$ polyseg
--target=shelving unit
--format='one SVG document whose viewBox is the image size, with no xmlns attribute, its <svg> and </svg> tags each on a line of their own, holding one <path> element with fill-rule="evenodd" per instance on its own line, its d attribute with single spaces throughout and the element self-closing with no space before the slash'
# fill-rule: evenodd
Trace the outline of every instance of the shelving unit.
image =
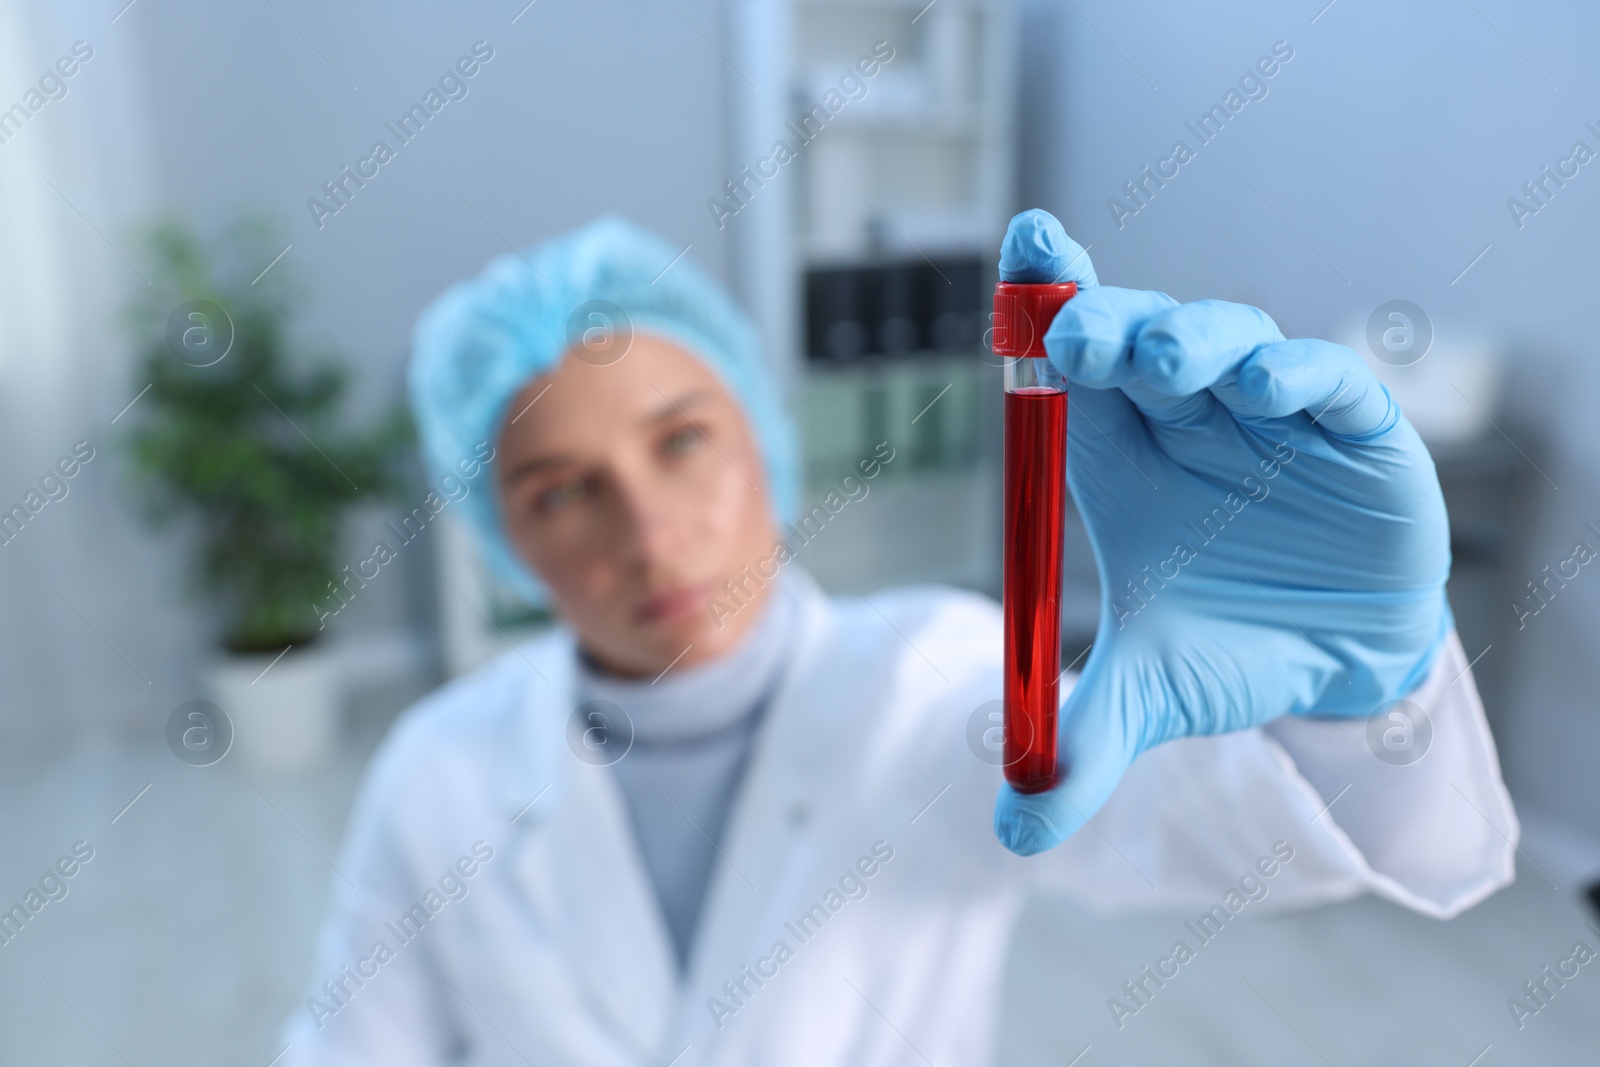
<svg viewBox="0 0 1600 1067">
<path fill-rule="evenodd" d="M 853 71 L 860 84 L 782 170 L 728 220 L 739 296 L 755 316 L 788 390 L 805 441 L 806 507 L 883 440 L 897 451 L 866 500 L 801 551 L 801 559 L 825 587 L 841 592 L 919 581 L 949 582 L 998 593 L 1000 569 L 1000 375 L 982 346 L 994 257 L 1014 203 L 1013 12 L 1004 0 L 729 0 L 731 59 L 757 84 L 730 70 L 730 173 L 772 152 Z M 818 311 L 818 275 L 830 275 L 848 310 Z M 869 78 L 855 64 L 893 52 Z M 894 295 L 914 283 L 916 298 Z"/>
</svg>

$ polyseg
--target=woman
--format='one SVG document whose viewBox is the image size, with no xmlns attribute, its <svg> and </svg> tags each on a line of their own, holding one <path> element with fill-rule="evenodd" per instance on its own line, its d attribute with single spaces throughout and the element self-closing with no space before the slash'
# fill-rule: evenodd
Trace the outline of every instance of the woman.
<svg viewBox="0 0 1600 1067">
<path fill-rule="evenodd" d="M 288 1062 L 306 1064 L 958 1064 L 987 1060 L 1005 948 L 1027 892 L 1064 891 L 1092 906 L 1180 908 L 1202 936 L 1241 914 L 1376 893 L 1428 915 L 1449 918 L 1510 881 L 1516 824 L 1444 594 L 1448 531 L 1431 460 L 1386 393 L 1347 349 L 1288 340 L 1255 308 L 1099 287 L 1087 258 L 1048 214 L 1015 218 L 1001 252 L 1003 278 L 1081 284 L 1047 336 L 1051 359 L 1073 382 L 1069 475 L 1107 587 L 1099 638 L 1081 677 L 1064 679 L 1061 786 L 1019 797 L 968 739 L 1000 692 L 1000 609 L 973 593 L 926 586 L 833 601 L 807 575 L 781 525 L 798 514 L 795 447 L 750 326 L 715 284 L 663 242 L 617 219 L 603 219 L 451 290 L 420 320 L 410 386 L 431 465 L 473 480 L 468 512 L 489 562 L 527 597 L 552 604 L 563 625 L 435 693 L 404 715 L 372 764 L 355 810 L 311 996 L 290 1025 Z M 1107 994 L 1108 1025 L 1142 1008 L 1156 978 Z M 887 441 L 848 474 L 864 486 L 895 453 Z M 1169 978 L 1203 940 L 1156 961 Z"/>
</svg>

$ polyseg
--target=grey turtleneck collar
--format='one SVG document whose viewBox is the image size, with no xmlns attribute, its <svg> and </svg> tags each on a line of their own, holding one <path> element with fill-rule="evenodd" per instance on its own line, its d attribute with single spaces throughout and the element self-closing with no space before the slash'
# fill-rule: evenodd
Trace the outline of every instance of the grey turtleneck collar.
<svg viewBox="0 0 1600 1067">
<path fill-rule="evenodd" d="M 705 896 L 719 858 L 717 850 L 749 758 L 758 723 L 794 646 L 800 610 L 794 578 L 781 573 L 758 619 L 734 647 L 712 659 L 686 668 L 673 668 L 657 679 L 625 679 L 609 674 L 579 651 L 577 655 L 576 694 L 579 701 L 606 700 L 623 709 L 633 724 L 633 746 L 613 770 L 627 802 L 640 851 L 674 944 L 680 971 L 684 969 Z"/>
</svg>

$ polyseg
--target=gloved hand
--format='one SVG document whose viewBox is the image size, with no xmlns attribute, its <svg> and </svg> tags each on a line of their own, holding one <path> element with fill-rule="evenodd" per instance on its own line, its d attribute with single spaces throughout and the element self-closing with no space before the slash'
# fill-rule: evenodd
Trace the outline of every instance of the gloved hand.
<svg viewBox="0 0 1600 1067">
<path fill-rule="evenodd" d="M 1096 814 L 1139 753 L 1166 740 L 1252 728 L 1283 715 L 1368 716 L 1422 682 L 1453 623 L 1443 589 L 1450 565 L 1446 511 L 1431 457 L 1388 393 L 1351 349 L 1320 340 L 1286 340 L 1268 315 L 1251 306 L 1212 300 L 1181 304 L 1162 293 L 1099 286 L 1089 259 L 1053 216 L 1034 209 L 1013 218 L 1001 250 L 1000 278 L 1020 282 L 1076 281 L 1081 291 L 1059 311 L 1044 340 L 1050 361 L 1069 380 L 1068 482 L 1095 552 L 1103 592 L 1096 641 L 1060 717 L 1060 783 L 1050 792 L 1024 796 L 1003 784 L 995 812 L 995 833 L 1010 850 L 1026 856 L 1056 846 Z"/>
</svg>

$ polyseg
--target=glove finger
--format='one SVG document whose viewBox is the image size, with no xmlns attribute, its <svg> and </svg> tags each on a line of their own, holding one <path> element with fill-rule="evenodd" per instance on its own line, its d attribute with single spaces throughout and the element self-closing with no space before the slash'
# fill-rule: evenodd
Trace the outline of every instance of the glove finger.
<svg viewBox="0 0 1600 1067">
<path fill-rule="evenodd" d="M 1261 345 L 1284 340 L 1283 335 L 1271 318 L 1259 309 L 1247 305 L 1215 300 L 1204 300 L 1173 307 L 1147 321 L 1135 340 L 1131 366 L 1150 389 L 1177 398 L 1220 386 L 1232 386 L 1241 365 Z"/>
<path fill-rule="evenodd" d="M 1135 339 L 1150 320 L 1178 305 L 1164 293 L 1100 286 L 1074 297 L 1059 310 L 1043 340 L 1050 362 L 1069 382 L 1099 389 L 1123 386 L 1136 377 L 1133 360 Z"/>
<path fill-rule="evenodd" d="M 1100 654 L 1097 647 L 1079 682 L 1063 707 L 1060 735 L 1060 779 L 1054 789 L 1038 794 L 1019 794 L 1008 784 L 1002 785 L 997 798 L 994 821 L 995 833 L 1005 848 L 1027 857 L 1057 846 L 1091 820 L 1114 791 L 1138 751 L 1138 739 L 1128 725 L 1145 709 L 1128 707 L 1114 692 L 1120 688 L 1097 680 L 1105 674 L 1094 658 Z"/>
<path fill-rule="evenodd" d="M 1067 235 L 1061 223 L 1052 215 L 1040 209 L 1031 209 L 1013 216 L 1002 244 L 999 268 L 1001 281 L 1040 284 L 1054 284 L 1075 281 L 1081 290 L 1098 286 L 1096 274 L 1085 249 Z"/>
<path fill-rule="evenodd" d="M 1295 339 L 1263 345 L 1240 367 L 1235 390 L 1240 413 L 1268 418 L 1283 418 L 1302 411 L 1328 434 L 1342 438 L 1365 440 L 1385 434 L 1400 422 L 1400 408 L 1358 355 L 1347 347 L 1316 339 Z"/>
<path fill-rule="evenodd" d="M 1184 396 L 1171 396 L 1152 388 L 1142 381 L 1136 379 L 1124 384 L 1121 389 L 1148 421 L 1150 434 L 1159 441 L 1172 437 L 1171 431 L 1188 432 L 1211 432 L 1218 424 L 1219 419 L 1232 421 L 1233 417 L 1210 391 L 1204 390 Z"/>
</svg>

